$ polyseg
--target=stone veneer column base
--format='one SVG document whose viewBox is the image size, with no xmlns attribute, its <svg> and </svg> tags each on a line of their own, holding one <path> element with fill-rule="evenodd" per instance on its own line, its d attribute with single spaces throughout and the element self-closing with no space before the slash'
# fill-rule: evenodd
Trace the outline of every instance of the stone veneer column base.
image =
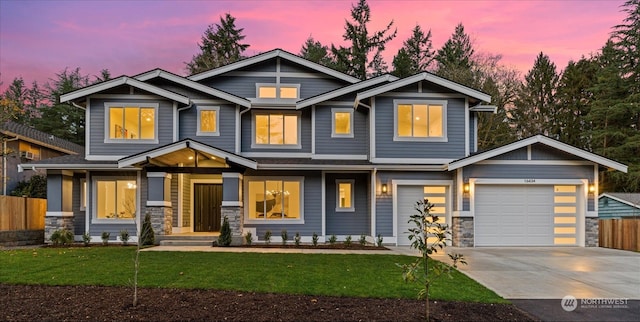
<svg viewBox="0 0 640 322">
<path fill-rule="evenodd" d="M 44 241 L 45 243 L 50 244 L 52 243 L 51 239 L 51 235 L 57 230 L 66 229 L 74 233 L 73 216 L 45 216 Z"/>
<path fill-rule="evenodd" d="M 238 206 L 222 206 L 221 209 L 221 224 L 226 216 L 229 223 L 232 237 L 232 245 L 242 245 L 244 241 L 243 234 L 243 208 Z"/>
<path fill-rule="evenodd" d="M 585 247 L 599 247 L 599 219 L 595 217 L 585 217 Z"/>
<path fill-rule="evenodd" d="M 452 220 L 451 231 L 452 229 L 452 246 L 459 247 L 474 247 L 474 228 L 473 217 L 453 217 Z"/>
<path fill-rule="evenodd" d="M 151 225 L 155 235 L 159 236 L 172 235 L 172 207 L 167 207 L 161 206 L 157 207 L 147 206 L 147 211 L 150 215 Z"/>
</svg>

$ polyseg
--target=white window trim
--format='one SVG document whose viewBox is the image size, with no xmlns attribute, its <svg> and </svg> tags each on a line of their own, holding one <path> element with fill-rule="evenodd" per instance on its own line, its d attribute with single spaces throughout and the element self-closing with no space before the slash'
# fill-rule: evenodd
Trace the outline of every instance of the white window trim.
<svg viewBox="0 0 640 322">
<path fill-rule="evenodd" d="M 159 115 L 158 116 L 159 105 L 158 103 L 122 102 L 104 102 L 104 110 L 105 115 L 104 120 L 104 143 L 134 144 L 147 144 L 151 143 L 155 144 L 159 143 L 158 135 L 159 133 L 158 129 L 159 125 L 158 123 Z M 110 107 L 124 107 L 129 106 L 153 108 L 155 109 L 154 116 L 154 139 L 110 139 Z"/>
<path fill-rule="evenodd" d="M 220 136 L 220 130 L 219 126 L 220 122 L 220 106 L 197 106 L 197 129 L 196 136 Z M 201 131 L 201 111 L 216 111 L 215 126 L 216 131 Z"/>
<path fill-rule="evenodd" d="M 353 129 L 354 121 L 354 108 L 331 108 L 331 128 L 332 126 L 331 133 L 332 131 L 331 138 L 354 138 L 354 127 Z M 350 120 L 349 118 L 350 125 L 350 132 L 345 134 L 340 133 L 336 133 L 335 130 L 336 113 L 350 113 Z"/>
<path fill-rule="evenodd" d="M 301 112 L 297 111 L 271 111 L 273 112 L 265 111 L 253 111 L 251 120 L 252 138 L 251 148 L 279 149 L 302 149 L 301 140 L 302 140 L 301 133 Z M 298 142 L 295 144 L 256 144 L 256 115 L 272 115 L 274 114 L 291 115 L 295 115 L 297 118 L 297 134 Z"/>
<path fill-rule="evenodd" d="M 139 203 L 140 199 L 139 195 L 140 191 L 140 183 L 138 179 L 139 178 L 116 176 L 96 176 L 91 178 L 92 194 L 92 203 L 91 220 L 91 224 L 135 224 L 138 217 L 139 217 L 140 207 Z M 136 181 L 137 188 L 136 189 L 136 214 L 134 218 L 128 219 L 119 219 L 97 218 L 97 181 L 117 181 L 119 180 L 130 180 Z"/>
<path fill-rule="evenodd" d="M 351 179 L 337 179 L 336 182 L 336 206 L 335 211 L 338 212 L 355 212 L 355 180 Z M 343 183 L 349 183 L 351 186 L 351 207 L 340 207 L 340 196 L 339 185 Z"/>
<path fill-rule="evenodd" d="M 80 181 L 80 203 L 79 210 L 82 211 L 86 211 L 87 199 L 87 185 L 86 178 L 81 178 Z"/>
<path fill-rule="evenodd" d="M 300 215 L 298 219 L 251 219 L 249 215 L 249 207 L 244 207 L 244 223 L 247 224 L 266 225 L 271 224 L 304 224 L 304 177 L 300 176 L 287 176 L 283 177 L 265 176 L 258 176 L 254 177 L 245 177 L 244 184 L 244 204 L 249 205 L 250 192 L 249 191 L 249 182 L 254 181 L 267 181 L 271 180 L 290 181 L 298 181 L 300 185 Z"/>
<path fill-rule="evenodd" d="M 280 95 L 280 88 L 296 88 L 296 93 L 297 95 L 296 100 L 300 98 L 300 84 L 291 84 L 263 83 L 256 83 L 256 93 L 255 97 L 262 100 L 268 100 L 293 99 L 295 98 L 281 98 Z M 259 93 L 259 91 L 261 87 L 274 87 L 276 92 L 276 97 L 274 98 L 260 98 Z"/>
<path fill-rule="evenodd" d="M 420 100 L 402 99 L 400 100 L 393 100 L 394 104 L 394 134 L 393 140 L 397 141 L 430 142 L 448 142 L 447 129 L 447 100 Z M 443 109 L 442 112 L 442 137 L 402 137 L 398 136 L 398 106 L 403 104 L 412 105 L 441 105 Z"/>
</svg>

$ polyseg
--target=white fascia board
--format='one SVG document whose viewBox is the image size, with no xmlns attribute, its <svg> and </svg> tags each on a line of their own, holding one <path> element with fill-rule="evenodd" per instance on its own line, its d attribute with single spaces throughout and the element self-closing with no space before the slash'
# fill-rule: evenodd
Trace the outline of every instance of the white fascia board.
<svg viewBox="0 0 640 322">
<path fill-rule="evenodd" d="M 332 91 L 300 101 L 297 105 L 297 109 L 299 109 L 326 101 L 367 87 L 385 82 L 389 82 L 397 80 L 398 78 L 392 75 L 387 74 L 356 83 L 345 87 L 342 87 L 336 90 Z"/>
<path fill-rule="evenodd" d="M 610 195 L 606 193 L 603 193 L 598 196 L 598 199 L 605 197 L 612 199 L 621 203 L 623 203 L 633 207 L 636 208 L 640 209 L 640 200 L 638 201 L 639 203 L 637 204 L 635 204 L 632 202 L 618 198 L 614 196 Z"/>
<path fill-rule="evenodd" d="M 93 94 L 119 86 L 124 85 L 129 85 L 154 94 L 179 102 L 185 104 L 189 104 L 189 98 L 163 89 L 126 76 L 124 76 L 104 82 L 69 93 L 65 94 L 60 97 L 60 102 L 66 102 Z"/>
<path fill-rule="evenodd" d="M 121 168 L 131 166 L 137 163 L 143 162 L 147 160 L 147 158 L 154 158 L 160 156 L 186 148 L 188 147 L 187 141 L 181 141 L 170 145 L 150 151 L 147 153 L 143 153 L 135 155 L 130 157 L 126 157 L 119 160 L 117 165 Z"/>
<path fill-rule="evenodd" d="M 304 66 L 334 77 L 344 80 L 351 83 L 355 83 L 361 81 L 361 80 L 334 70 L 330 68 L 317 64 L 292 54 L 279 49 L 277 49 L 272 51 L 254 56 L 202 73 L 194 75 L 188 77 L 189 80 L 198 81 L 218 75 L 226 73 L 264 61 L 274 58 L 279 57 L 289 60 Z"/>
<path fill-rule="evenodd" d="M 141 74 L 135 78 L 141 81 L 146 81 L 158 77 L 165 79 L 210 95 L 221 98 L 228 101 L 245 107 L 250 107 L 250 102 L 243 98 L 218 90 L 177 75 L 159 69 L 147 73 Z"/>
<path fill-rule="evenodd" d="M 189 146 L 194 149 L 205 152 L 224 159 L 235 163 L 253 169 L 257 169 L 257 162 L 221 150 L 204 145 L 194 141 L 188 141 L 190 142 Z"/>
<path fill-rule="evenodd" d="M 582 158 L 625 173 L 627 172 L 627 166 L 606 158 L 597 155 L 592 153 L 546 137 L 541 135 L 536 135 L 498 148 L 463 159 L 463 160 L 451 162 L 448 166 L 448 170 L 451 171 L 460 168 L 509 152 L 537 143 L 541 143 Z"/>
<path fill-rule="evenodd" d="M 41 169 L 44 170 L 112 170 L 116 169 L 121 170 L 137 170 L 140 168 L 132 168 L 118 169 L 117 164 L 21 164 L 17 166 L 25 170 Z"/>
<path fill-rule="evenodd" d="M 470 108 L 469 111 L 474 112 L 489 112 L 495 114 L 497 113 L 497 106 L 491 105 L 477 105 L 475 106 Z"/>
<path fill-rule="evenodd" d="M 491 96 L 489 95 L 471 88 L 454 82 L 437 76 L 429 73 L 425 73 L 425 80 L 450 89 L 464 94 L 477 99 L 488 103 L 491 102 Z"/>
</svg>

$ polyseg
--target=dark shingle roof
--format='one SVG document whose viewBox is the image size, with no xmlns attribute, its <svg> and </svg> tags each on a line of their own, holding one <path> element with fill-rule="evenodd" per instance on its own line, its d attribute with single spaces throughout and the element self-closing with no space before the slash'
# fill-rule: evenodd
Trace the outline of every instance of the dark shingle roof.
<svg viewBox="0 0 640 322">
<path fill-rule="evenodd" d="M 0 133 L 9 136 L 14 136 L 19 137 L 40 145 L 57 150 L 64 150 L 65 153 L 73 153 L 84 154 L 84 147 L 82 146 L 47 133 L 40 131 L 28 126 L 11 121 L 8 121 L 0 126 Z"/>
<path fill-rule="evenodd" d="M 624 201 L 637 207 L 640 208 L 640 193 L 634 193 L 612 192 L 607 192 L 600 196 L 601 198 L 605 195 L 607 195 L 620 200 Z"/>
</svg>

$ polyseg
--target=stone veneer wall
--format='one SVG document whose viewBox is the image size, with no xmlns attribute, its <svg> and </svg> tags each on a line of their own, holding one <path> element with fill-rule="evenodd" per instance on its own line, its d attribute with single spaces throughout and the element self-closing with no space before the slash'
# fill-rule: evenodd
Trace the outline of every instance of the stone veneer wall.
<svg viewBox="0 0 640 322">
<path fill-rule="evenodd" d="M 152 229 L 154 230 L 154 234 L 157 236 L 172 235 L 172 207 L 162 207 L 164 206 L 155 207 L 147 206 L 147 211 L 150 215 Z"/>
<path fill-rule="evenodd" d="M 453 217 L 452 220 L 451 231 L 452 229 L 452 246 L 459 247 L 474 247 L 474 228 L 473 217 Z"/>
<path fill-rule="evenodd" d="M 242 245 L 244 240 L 243 235 L 243 208 L 236 206 L 222 206 L 221 209 L 221 220 L 223 221 L 226 216 L 229 223 L 232 237 L 232 245 Z"/>
<path fill-rule="evenodd" d="M 599 247 L 599 219 L 595 217 L 586 217 L 585 220 L 585 247 Z"/>
<path fill-rule="evenodd" d="M 17 230 L 13 231 L 0 231 L 0 246 L 12 246 L 35 245 L 40 245 L 44 243 L 44 230 Z"/>
<path fill-rule="evenodd" d="M 45 216 L 44 241 L 46 243 L 52 243 L 50 239 L 51 235 L 57 230 L 67 229 L 72 232 L 74 231 L 73 218 L 72 216 L 63 216 L 65 217 L 57 216 Z"/>
</svg>

